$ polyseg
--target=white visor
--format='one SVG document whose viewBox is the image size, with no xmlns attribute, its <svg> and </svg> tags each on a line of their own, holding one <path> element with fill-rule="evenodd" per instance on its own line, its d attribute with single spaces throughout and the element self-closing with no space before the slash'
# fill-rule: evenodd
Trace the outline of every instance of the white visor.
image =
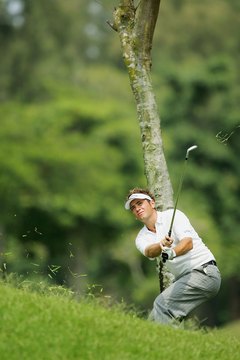
<svg viewBox="0 0 240 360">
<path fill-rule="evenodd" d="M 135 193 L 131 195 L 130 196 L 126 202 L 125 205 L 125 209 L 128 210 L 130 209 L 130 205 L 131 201 L 135 200 L 136 199 L 146 199 L 151 201 L 152 200 L 153 200 L 149 195 L 141 193 Z"/>
</svg>

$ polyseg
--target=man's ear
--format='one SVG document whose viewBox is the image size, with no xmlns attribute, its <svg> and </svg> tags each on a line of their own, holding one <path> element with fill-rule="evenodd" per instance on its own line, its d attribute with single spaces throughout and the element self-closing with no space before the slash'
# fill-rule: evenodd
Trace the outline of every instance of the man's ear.
<svg viewBox="0 0 240 360">
<path fill-rule="evenodd" d="M 153 209 L 154 207 L 155 209 L 155 201 L 153 200 L 151 200 L 150 203 Z"/>
</svg>

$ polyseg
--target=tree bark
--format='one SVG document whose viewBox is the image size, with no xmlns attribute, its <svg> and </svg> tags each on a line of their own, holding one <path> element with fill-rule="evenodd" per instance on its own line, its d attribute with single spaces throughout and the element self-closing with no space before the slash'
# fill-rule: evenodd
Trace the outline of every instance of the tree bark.
<svg viewBox="0 0 240 360">
<path fill-rule="evenodd" d="M 118 7 L 114 10 L 114 22 L 111 26 L 119 33 L 124 62 L 127 67 L 131 86 L 137 105 L 137 113 L 140 127 L 144 162 L 144 169 L 147 180 L 148 188 L 154 193 L 156 200 L 156 208 L 162 210 L 173 207 L 173 201 L 172 188 L 167 169 L 163 148 L 160 125 L 160 119 L 151 80 L 151 53 L 153 36 L 158 16 L 160 4 L 160 0 L 143 0 L 139 1 L 137 7 L 134 0 L 121 0 Z"/>
<path fill-rule="evenodd" d="M 161 0 L 139 0 L 138 2 L 131 0 L 121 0 L 113 15 L 114 23 L 110 25 L 119 34 L 124 62 L 127 67 L 131 86 L 137 105 L 137 113 L 140 127 L 144 162 L 144 169 L 149 190 L 155 195 L 157 210 L 164 210 L 173 207 L 173 193 L 163 149 L 159 114 L 152 85 L 151 72 L 151 54 L 153 37 L 156 24 L 158 17 Z M 162 262 L 157 262 L 159 277 L 160 293 L 171 282 L 169 274 L 166 270 Z"/>
</svg>

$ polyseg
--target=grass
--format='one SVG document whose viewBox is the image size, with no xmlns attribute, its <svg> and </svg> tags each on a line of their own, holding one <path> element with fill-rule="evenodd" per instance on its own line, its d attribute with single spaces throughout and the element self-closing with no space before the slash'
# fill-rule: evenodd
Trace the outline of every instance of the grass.
<svg viewBox="0 0 240 360">
<path fill-rule="evenodd" d="M 51 288 L 47 291 L 34 291 L 28 288 L 17 288 L 13 285 L 0 282 L 0 354 L 1 360 L 26 360 L 70 359 L 87 360 L 95 359 L 104 360 L 128 360 L 132 359 L 141 360 L 159 359 L 176 360 L 212 360 L 230 360 L 239 359 L 240 347 L 239 340 L 226 331 L 210 331 L 205 333 L 199 330 L 195 331 L 183 330 L 155 324 L 139 318 L 134 312 L 126 312 L 119 306 L 104 306 L 96 300 L 75 300 L 70 293 L 60 288 Z"/>
</svg>

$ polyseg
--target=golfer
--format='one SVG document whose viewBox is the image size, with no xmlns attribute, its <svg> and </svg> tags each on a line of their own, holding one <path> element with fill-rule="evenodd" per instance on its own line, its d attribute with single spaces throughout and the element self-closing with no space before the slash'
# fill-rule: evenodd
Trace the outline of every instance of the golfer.
<svg viewBox="0 0 240 360">
<path fill-rule="evenodd" d="M 138 234 L 136 240 L 136 247 L 142 254 L 151 260 L 161 257 L 166 264 L 167 269 L 174 275 L 174 281 L 155 299 L 152 311 L 150 315 L 150 319 L 160 323 L 169 324 L 182 320 L 193 310 L 202 303 L 213 297 L 218 293 L 221 282 L 221 276 L 214 257 L 212 253 L 203 242 L 190 223 L 187 217 L 183 212 L 176 210 L 171 237 L 167 236 L 169 229 L 173 213 L 173 209 L 162 211 L 156 211 L 154 196 L 147 190 L 136 188 L 129 192 L 125 205 L 125 209 L 130 210 L 138 221 L 139 219 L 144 225 Z"/>
</svg>

